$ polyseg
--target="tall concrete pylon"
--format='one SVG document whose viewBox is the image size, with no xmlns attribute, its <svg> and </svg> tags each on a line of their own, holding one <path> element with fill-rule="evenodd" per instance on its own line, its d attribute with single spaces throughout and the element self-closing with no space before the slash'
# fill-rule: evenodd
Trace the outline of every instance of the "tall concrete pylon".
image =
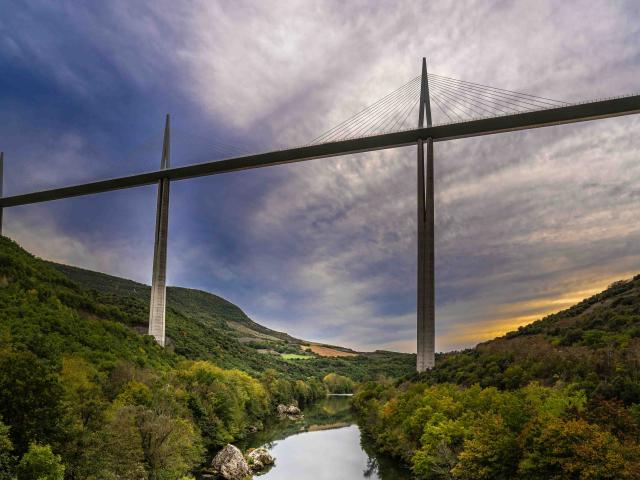
<svg viewBox="0 0 640 480">
<path fill-rule="evenodd" d="M 432 368 L 435 363 L 435 290 L 434 237 L 434 187 L 433 164 L 433 142 L 431 138 L 419 140 L 417 144 L 417 195 L 418 247 L 417 262 L 418 266 L 417 291 L 417 371 L 422 372 Z M 423 57 L 422 68 L 422 77 L 418 128 L 424 127 L 425 115 L 428 127 L 432 126 L 432 122 L 426 60 Z M 427 149 L 426 179 L 425 172 L 424 151 L 425 142 Z"/>
<path fill-rule="evenodd" d="M 165 346 L 166 284 L 167 246 L 169 204 L 169 191 L 170 183 L 168 178 L 163 178 L 158 183 L 158 191 L 155 236 L 152 281 L 149 317 L 149 335 L 153 336 L 160 345 Z M 161 162 L 161 169 L 167 169 L 170 165 L 170 117 L 167 113 L 164 133 L 163 148 Z"/>
</svg>

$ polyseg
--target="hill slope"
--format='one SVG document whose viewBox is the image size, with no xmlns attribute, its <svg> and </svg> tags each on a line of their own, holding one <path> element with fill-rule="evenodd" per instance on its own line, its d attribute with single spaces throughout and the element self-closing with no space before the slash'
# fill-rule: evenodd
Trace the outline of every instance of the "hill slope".
<svg viewBox="0 0 640 480">
<path fill-rule="evenodd" d="M 289 371 L 284 375 L 272 369 L 253 377 L 238 370 L 225 370 L 211 362 L 196 358 L 189 360 L 169 349 L 160 347 L 151 337 L 141 335 L 122 321 L 133 317 L 139 305 L 134 299 L 122 309 L 116 301 L 103 303 L 97 294 L 81 288 L 58 270 L 29 254 L 7 238 L 0 236 L 0 478 L 57 478 L 64 469 L 66 479 L 116 479 L 181 478 L 202 462 L 205 447 L 215 449 L 256 429 L 272 416 L 278 404 L 296 402 L 302 406 L 326 395 L 326 388 L 317 375 L 307 376 L 301 371 Z M 50 474 L 49 467 L 59 473 Z"/>
<path fill-rule="evenodd" d="M 477 383 L 483 386 L 495 386 L 501 388 L 518 388 L 535 380 L 547 384 L 552 384 L 559 380 L 577 383 L 591 394 L 608 398 L 618 398 L 628 404 L 640 402 L 640 275 L 630 280 L 616 282 L 604 291 L 585 300 L 568 309 L 546 317 L 497 339 L 480 344 L 473 349 L 439 355 L 436 360 L 436 367 L 424 376 L 428 381 L 443 382 L 453 382 L 467 386 Z"/>
<path fill-rule="evenodd" d="M 471 349 L 437 355 L 435 369 L 393 384 L 371 382 L 361 387 L 353 401 L 362 418 L 361 425 L 372 437 L 379 449 L 405 460 L 418 479 L 456 479 L 463 480 L 523 478 L 528 479 L 640 479 L 640 275 L 630 280 L 617 282 L 606 290 L 570 308 Z"/>
<path fill-rule="evenodd" d="M 275 338 L 284 342 L 295 343 L 304 343 L 284 333 L 273 330 L 254 322 L 236 305 L 216 295 L 198 290 L 176 287 L 167 287 L 168 308 L 197 321 L 210 321 L 223 320 L 235 330 L 242 331 L 244 326 L 247 330 L 247 335 L 252 338 Z M 150 290 L 149 286 L 130 280 L 66 265 L 49 262 L 50 265 L 63 273 L 83 288 L 99 292 L 114 299 L 132 299 L 137 303 L 145 304 L 149 302 Z"/>
<path fill-rule="evenodd" d="M 333 372 L 348 376 L 357 381 L 376 378 L 380 376 L 400 377 L 414 371 L 415 355 L 390 352 L 359 353 L 342 347 L 324 346 L 292 337 L 288 334 L 270 329 L 253 321 L 237 306 L 218 296 L 202 291 L 178 287 L 167 287 L 167 335 L 170 347 L 177 353 L 188 358 L 210 360 L 225 368 L 237 368 L 252 374 L 259 374 L 270 368 L 274 369 L 292 378 L 301 378 L 324 375 Z M 50 266 L 62 273 L 87 295 L 111 309 L 111 319 L 119 321 L 143 334 L 147 332 L 150 287 L 130 280 L 69 266 L 46 262 Z M 330 355 L 348 355 L 339 357 L 317 355 L 327 350 Z"/>
</svg>

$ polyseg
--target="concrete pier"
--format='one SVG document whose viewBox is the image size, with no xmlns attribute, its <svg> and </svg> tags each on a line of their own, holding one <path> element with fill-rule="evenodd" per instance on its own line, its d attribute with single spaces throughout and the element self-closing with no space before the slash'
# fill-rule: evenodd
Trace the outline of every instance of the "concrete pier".
<svg viewBox="0 0 640 480">
<path fill-rule="evenodd" d="M 422 329 L 421 333 L 423 337 L 421 353 L 418 357 L 417 371 L 422 371 L 433 368 L 435 364 L 435 268 L 434 221 L 434 166 L 433 143 L 432 139 L 427 139 L 426 143 L 427 157 L 426 168 L 425 199 L 424 252 L 423 256 L 424 262 L 424 282 L 423 286 L 424 298 Z"/>
<path fill-rule="evenodd" d="M 418 228 L 417 281 L 417 361 L 416 368 L 419 373 L 432 368 L 435 364 L 435 290 L 434 237 L 434 208 L 433 139 L 429 138 L 425 141 L 421 139 L 417 142 L 417 220 Z M 423 57 L 420 104 L 418 128 L 422 128 L 426 117 L 428 127 L 432 126 L 432 122 L 426 61 Z M 426 176 L 424 156 L 425 144 L 427 151 Z"/>
<path fill-rule="evenodd" d="M 424 144 L 423 140 L 419 140 L 417 146 L 417 363 L 416 367 L 418 371 L 425 371 L 426 320 L 425 311 L 425 263 L 424 259 L 425 251 L 425 197 L 424 193 L 425 189 L 424 158 Z"/>
<path fill-rule="evenodd" d="M 168 227 L 169 199 L 170 182 L 168 178 L 163 178 L 158 183 L 158 192 L 155 237 L 153 266 L 149 321 L 149 335 L 153 336 L 160 345 L 165 346 L 166 284 L 167 249 Z M 163 149 L 161 163 L 161 169 L 166 169 L 170 167 L 170 118 L 167 114 L 164 134 Z"/>
<path fill-rule="evenodd" d="M 421 372 L 433 368 L 435 361 L 435 287 L 434 222 L 434 189 L 433 160 L 433 142 L 430 138 L 424 143 L 421 139 L 418 143 L 418 169 L 417 173 L 418 181 L 418 251 L 417 328 L 417 371 Z M 427 151 L 426 174 L 425 169 L 424 155 L 425 145 Z"/>
</svg>

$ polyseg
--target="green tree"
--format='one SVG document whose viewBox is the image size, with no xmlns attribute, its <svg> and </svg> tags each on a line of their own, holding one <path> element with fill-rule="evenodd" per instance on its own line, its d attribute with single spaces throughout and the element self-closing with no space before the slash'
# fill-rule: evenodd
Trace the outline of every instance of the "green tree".
<svg viewBox="0 0 640 480">
<path fill-rule="evenodd" d="M 507 426 L 504 420 L 500 415 L 492 414 L 484 414 L 479 417 L 478 421 L 472 429 L 469 437 L 464 442 L 462 451 L 459 455 L 457 464 L 452 471 L 456 478 L 463 480 L 507 480 L 515 478 L 518 464 L 519 452 L 516 436 Z"/>
<path fill-rule="evenodd" d="M 26 451 L 30 441 L 50 441 L 61 437 L 60 420 L 65 417 L 61 403 L 63 391 L 60 385 L 55 371 L 31 352 L 23 352 L 2 351 L 0 355 L 0 416 L 11 426 L 10 434 L 17 452 L 22 453 Z"/>
<path fill-rule="evenodd" d="M 96 470 L 95 456 L 87 454 L 91 442 L 95 432 L 101 428 L 103 421 L 103 413 L 107 405 L 99 386 L 95 381 L 99 377 L 95 367 L 82 358 L 65 355 L 62 359 L 62 367 L 59 375 L 60 383 L 63 389 L 62 404 L 65 414 L 65 429 L 67 433 L 67 440 L 60 445 L 59 450 L 65 461 L 67 476 L 73 478 L 85 478 Z"/>
<path fill-rule="evenodd" d="M 353 393 L 354 388 L 356 384 L 350 378 L 335 373 L 331 373 L 326 375 L 323 379 L 328 391 L 335 394 Z"/>
<path fill-rule="evenodd" d="M 166 414 L 138 407 L 136 422 L 140 434 L 142 449 L 144 453 L 144 458 L 148 468 L 150 480 L 173 480 L 187 473 L 200 462 L 202 453 L 201 441 L 191 422 L 181 418 L 173 418 Z"/>
<path fill-rule="evenodd" d="M 17 476 L 18 480 L 64 480 L 65 467 L 62 463 L 60 456 L 53 453 L 50 445 L 40 445 L 33 443 L 29 445 L 29 449 L 22 458 L 17 468 Z"/>
<path fill-rule="evenodd" d="M 269 397 L 263 385 L 243 372 L 236 370 L 224 370 L 208 362 L 183 362 L 178 372 L 178 380 L 188 393 L 188 404 L 198 426 L 210 445 L 218 447 L 223 445 L 244 434 L 251 423 L 265 416 L 269 405 Z"/>
<path fill-rule="evenodd" d="M 92 441 L 88 450 L 88 457 L 93 460 L 95 467 L 95 480 L 147 480 L 148 476 L 145 466 L 145 455 L 142 445 L 142 441 L 137 422 L 137 408 L 133 406 L 111 407 L 107 414 L 107 421 L 101 431 L 92 436 Z"/>
<path fill-rule="evenodd" d="M 625 463 L 624 449 L 616 437 L 597 426 L 580 419 L 566 420 L 555 418 L 544 417 L 535 421 L 524 433 L 524 455 L 519 466 L 519 478 L 535 480 L 550 479 L 577 479 L 581 480 L 630 479 Z"/>
<path fill-rule="evenodd" d="M 13 450 L 13 445 L 9 436 L 9 427 L 5 425 L 1 420 L 0 422 L 0 480 L 10 480 L 14 479 L 14 475 L 13 475 L 15 459 L 12 454 Z"/>
<path fill-rule="evenodd" d="M 452 471 L 457 463 L 457 459 L 466 435 L 468 427 L 463 419 L 449 419 L 441 413 L 437 413 L 432 418 L 429 424 L 425 425 L 425 432 L 421 439 L 422 447 L 415 454 L 413 458 L 413 471 L 419 478 L 430 479 L 445 479 L 454 478 Z"/>
</svg>

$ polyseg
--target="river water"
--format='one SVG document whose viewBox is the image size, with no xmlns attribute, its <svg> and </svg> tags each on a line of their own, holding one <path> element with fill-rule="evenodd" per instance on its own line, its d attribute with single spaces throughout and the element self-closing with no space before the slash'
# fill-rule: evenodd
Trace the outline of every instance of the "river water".
<svg viewBox="0 0 640 480">
<path fill-rule="evenodd" d="M 269 450 L 276 460 L 275 466 L 258 477 L 262 480 L 288 480 L 297 479 L 324 480 L 349 480 L 353 479 L 406 480 L 411 478 L 410 473 L 395 461 L 376 453 L 366 435 L 361 432 L 351 411 L 349 396 L 330 396 L 305 410 L 303 421 L 277 421 L 238 445 L 242 450 L 263 446 Z"/>
</svg>

